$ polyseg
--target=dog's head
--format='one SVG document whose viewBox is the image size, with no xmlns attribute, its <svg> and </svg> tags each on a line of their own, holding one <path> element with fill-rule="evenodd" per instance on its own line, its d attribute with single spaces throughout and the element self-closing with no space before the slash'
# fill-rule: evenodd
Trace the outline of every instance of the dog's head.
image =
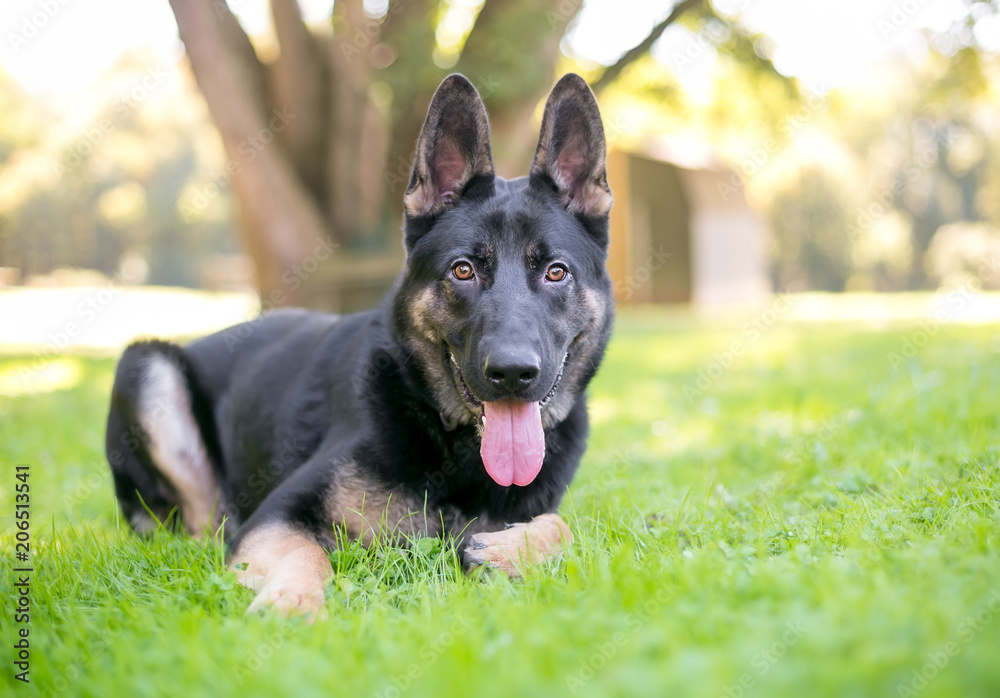
<svg viewBox="0 0 1000 698">
<path fill-rule="evenodd" d="M 612 200 L 605 173 L 605 139 L 597 102 L 583 78 L 568 74 L 554 86 L 545 107 L 540 136 L 529 176 L 507 181 L 495 175 L 491 154 L 487 114 L 477 91 L 465 77 L 456 74 L 445 79 L 434 95 L 417 144 L 414 165 L 405 198 L 406 267 L 394 306 L 395 330 L 419 363 L 445 425 L 482 424 L 482 456 L 489 475 L 501 485 L 528 485 L 538 473 L 544 456 L 544 430 L 565 419 L 593 374 L 603 352 L 612 317 L 610 284 L 605 267 L 608 242 L 608 216 Z"/>
</svg>

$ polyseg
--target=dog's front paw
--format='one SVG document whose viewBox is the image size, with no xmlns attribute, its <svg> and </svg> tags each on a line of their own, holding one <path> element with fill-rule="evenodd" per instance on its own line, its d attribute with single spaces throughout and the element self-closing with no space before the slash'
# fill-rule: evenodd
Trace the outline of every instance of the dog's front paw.
<svg viewBox="0 0 1000 698">
<path fill-rule="evenodd" d="M 524 567 L 524 553 L 528 547 L 525 540 L 527 524 L 514 524 L 503 531 L 478 533 L 469 538 L 469 544 L 464 551 L 464 560 L 466 568 L 470 572 L 478 567 L 485 566 L 501 571 L 511 577 L 518 577 L 522 575 Z"/>
<path fill-rule="evenodd" d="M 545 514 L 535 518 L 529 523 L 512 524 L 502 531 L 478 533 L 472 536 L 463 552 L 464 563 L 469 571 L 485 565 L 505 573 L 511 577 L 521 577 L 527 567 L 541 562 L 558 554 L 564 545 L 569 545 L 573 539 L 572 533 L 560 517 L 554 514 Z"/>
<path fill-rule="evenodd" d="M 284 616 L 304 616 L 309 623 L 329 616 L 325 606 L 325 584 L 318 585 L 311 580 L 297 579 L 293 577 L 286 577 L 271 581 L 264 586 L 247 609 L 247 615 L 272 609 Z"/>
<path fill-rule="evenodd" d="M 324 550 L 311 538 L 289 524 L 277 522 L 252 529 L 233 552 L 231 567 L 236 573 L 240 583 L 258 594 L 246 612 L 250 614 L 266 609 L 273 609 L 285 616 L 305 616 L 310 622 L 327 615 L 324 604 L 327 582 L 332 576 L 332 568 Z"/>
</svg>

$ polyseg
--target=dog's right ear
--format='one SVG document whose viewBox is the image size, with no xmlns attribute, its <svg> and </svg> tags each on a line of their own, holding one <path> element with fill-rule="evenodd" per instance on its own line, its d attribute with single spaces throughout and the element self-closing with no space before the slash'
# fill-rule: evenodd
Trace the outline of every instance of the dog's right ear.
<svg viewBox="0 0 1000 698">
<path fill-rule="evenodd" d="M 433 97 L 417 143 L 414 163 L 404 201 L 407 220 L 433 218 L 454 207 L 474 180 L 491 185 L 495 175 L 490 146 L 489 127 L 485 106 L 473 84 L 461 74 L 452 74 L 443 80 Z"/>
<path fill-rule="evenodd" d="M 578 75 L 570 73 L 561 78 L 552 89 L 544 109 L 540 136 L 530 174 L 530 180 L 535 186 L 552 187 L 558 194 L 562 205 L 572 213 L 593 219 L 607 219 L 613 200 L 606 176 L 606 144 L 602 121 L 597 102 L 587 83 Z"/>
</svg>

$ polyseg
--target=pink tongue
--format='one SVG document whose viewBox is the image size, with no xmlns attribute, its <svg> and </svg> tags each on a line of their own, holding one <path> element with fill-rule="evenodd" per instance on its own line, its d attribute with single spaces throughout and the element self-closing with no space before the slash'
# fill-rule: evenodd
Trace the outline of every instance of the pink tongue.
<svg viewBox="0 0 1000 698">
<path fill-rule="evenodd" d="M 545 452 L 544 434 L 541 423 L 539 402 L 499 401 L 484 403 L 485 424 L 481 448 L 481 455 L 487 472 L 494 481 L 503 486 L 517 485 L 526 486 L 534 480 L 541 468 Z"/>
</svg>

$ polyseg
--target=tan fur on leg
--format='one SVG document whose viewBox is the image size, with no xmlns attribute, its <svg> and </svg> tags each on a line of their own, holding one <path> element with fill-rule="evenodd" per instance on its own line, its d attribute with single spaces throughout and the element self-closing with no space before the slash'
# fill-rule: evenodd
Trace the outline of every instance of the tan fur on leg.
<svg viewBox="0 0 1000 698">
<path fill-rule="evenodd" d="M 537 564 L 558 554 L 564 545 L 570 545 L 574 537 L 564 521 L 557 514 L 545 514 L 534 518 L 530 523 L 514 524 L 502 531 L 479 533 L 472 536 L 464 552 L 466 563 L 470 568 L 487 564 L 513 577 L 520 577 L 527 566 Z"/>
<path fill-rule="evenodd" d="M 231 569 L 237 572 L 240 583 L 258 594 L 247 610 L 248 614 L 267 608 L 273 608 L 284 615 L 305 615 L 311 622 L 318 617 L 325 617 L 324 599 L 326 586 L 333 573 L 327 554 L 315 541 L 289 524 L 277 523 L 262 526 L 249 533 L 232 556 Z"/>
</svg>

